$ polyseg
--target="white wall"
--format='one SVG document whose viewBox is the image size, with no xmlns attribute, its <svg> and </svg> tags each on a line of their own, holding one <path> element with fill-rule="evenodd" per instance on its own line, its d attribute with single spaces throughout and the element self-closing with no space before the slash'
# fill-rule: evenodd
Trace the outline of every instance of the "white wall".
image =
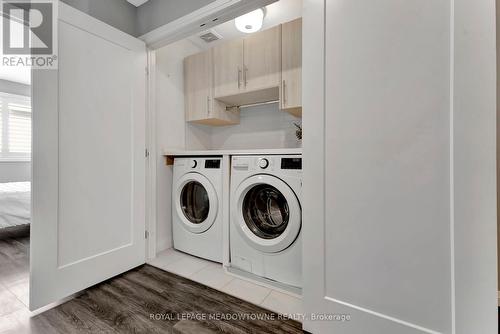
<svg viewBox="0 0 500 334">
<path fill-rule="evenodd" d="M 156 51 L 156 131 L 157 137 L 156 141 L 157 149 L 156 163 L 157 167 L 157 233 L 156 237 L 158 251 L 172 247 L 171 222 L 171 200 L 172 178 L 172 167 L 166 167 L 162 153 L 164 148 L 175 148 L 184 149 L 186 145 L 186 133 L 190 133 L 190 142 L 198 148 L 202 148 L 203 143 L 210 142 L 206 138 L 209 132 L 202 129 L 193 129 L 185 123 L 184 116 L 183 59 L 187 56 L 201 50 L 186 39 L 172 44 Z"/>
<path fill-rule="evenodd" d="M 245 108 L 241 108 L 241 113 L 240 124 L 231 126 L 221 127 L 214 127 L 211 131 L 211 147 L 215 149 L 248 149 L 271 148 L 291 148 L 300 147 L 301 143 L 296 139 L 295 134 L 296 128 L 293 123 L 301 124 L 301 119 L 297 118 L 286 112 L 280 111 L 277 103 Z"/>
</svg>

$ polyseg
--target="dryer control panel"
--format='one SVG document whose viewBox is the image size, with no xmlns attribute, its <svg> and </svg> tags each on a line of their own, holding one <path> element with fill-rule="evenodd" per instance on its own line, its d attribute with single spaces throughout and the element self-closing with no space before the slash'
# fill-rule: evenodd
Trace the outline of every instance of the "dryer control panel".
<svg viewBox="0 0 500 334">
<path fill-rule="evenodd" d="M 233 171 L 249 171 L 266 173 L 280 171 L 294 174 L 301 173 L 302 169 L 302 157 L 299 155 L 268 155 L 266 156 L 236 156 L 232 158 L 232 167 Z"/>
<path fill-rule="evenodd" d="M 175 158 L 174 163 L 174 167 L 179 168 L 183 167 L 187 171 L 210 170 L 220 170 L 222 167 L 222 158 L 218 157 L 183 157 L 179 158 Z"/>
<path fill-rule="evenodd" d="M 281 158 L 281 169 L 301 170 L 302 170 L 302 158 L 300 157 L 292 157 L 290 158 Z"/>
</svg>

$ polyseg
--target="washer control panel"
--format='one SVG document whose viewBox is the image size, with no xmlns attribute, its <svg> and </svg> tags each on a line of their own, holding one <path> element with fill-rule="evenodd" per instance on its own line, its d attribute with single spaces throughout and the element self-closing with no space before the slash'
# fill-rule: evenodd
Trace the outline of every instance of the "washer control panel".
<svg viewBox="0 0 500 334">
<path fill-rule="evenodd" d="M 221 167 L 221 159 L 207 159 L 206 158 L 204 167 L 207 169 L 220 169 Z"/>
</svg>

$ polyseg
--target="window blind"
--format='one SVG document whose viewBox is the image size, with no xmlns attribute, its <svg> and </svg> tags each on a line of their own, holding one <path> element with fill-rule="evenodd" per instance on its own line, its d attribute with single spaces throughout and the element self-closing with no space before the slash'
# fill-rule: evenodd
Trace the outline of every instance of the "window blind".
<svg viewBox="0 0 500 334">
<path fill-rule="evenodd" d="M 0 93 L 0 160 L 25 160 L 30 159 L 31 153 L 31 129 L 32 125 L 31 102 L 29 97 L 22 96 L 4 93 Z"/>
</svg>

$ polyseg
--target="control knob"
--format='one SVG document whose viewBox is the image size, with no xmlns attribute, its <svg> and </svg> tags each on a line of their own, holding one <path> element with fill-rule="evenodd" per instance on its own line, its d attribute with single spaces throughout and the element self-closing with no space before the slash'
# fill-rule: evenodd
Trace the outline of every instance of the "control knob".
<svg viewBox="0 0 500 334">
<path fill-rule="evenodd" d="M 261 169 L 265 169 L 269 166 L 269 162 L 268 159 L 264 158 L 263 158 L 259 160 L 258 164 Z"/>
</svg>

